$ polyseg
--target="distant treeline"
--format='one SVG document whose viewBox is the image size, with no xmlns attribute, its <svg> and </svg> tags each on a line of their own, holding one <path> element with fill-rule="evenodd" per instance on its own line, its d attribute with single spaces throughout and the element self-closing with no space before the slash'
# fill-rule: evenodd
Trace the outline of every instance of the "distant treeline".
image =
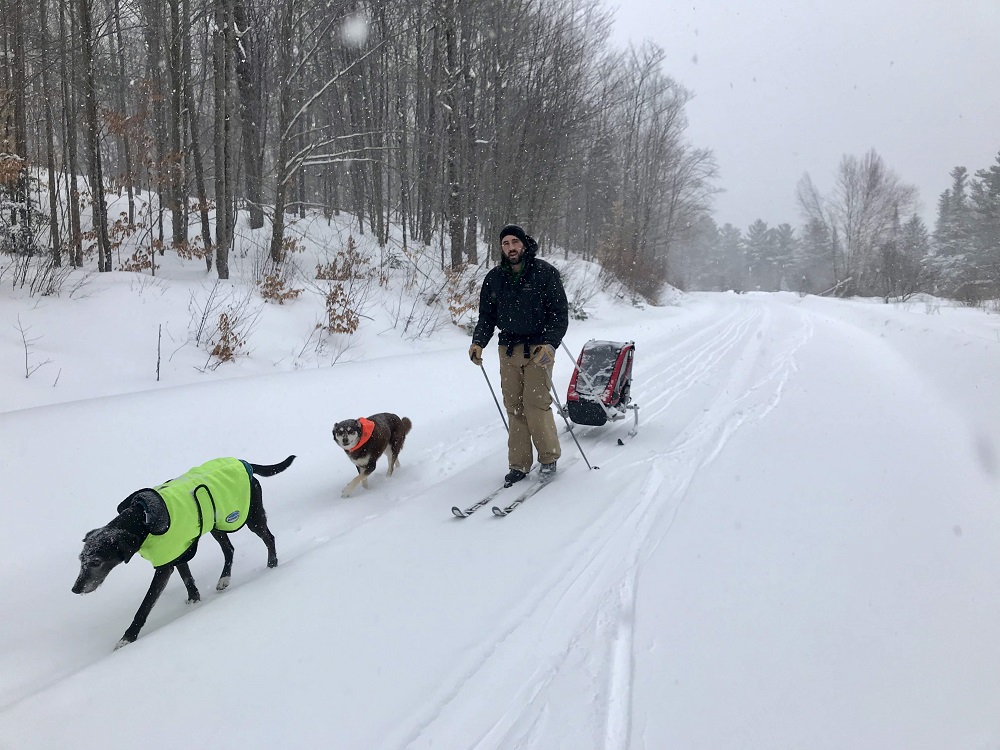
<svg viewBox="0 0 1000 750">
<path fill-rule="evenodd" d="M 914 212 L 918 191 L 902 182 L 873 150 L 861 158 L 846 156 L 841 160 L 830 195 L 821 195 L 807 174 L 798 185 L 798 202 L 805 221 L 798 229 L 785 222 L 773 228 L 760 218 L 743 231 L 728 223 L 720 227 L 708 216 L 701 218 L 698 228 L 680 242 L 674 274 L 679 284 L 691 289 L 789 291 L 905 298 L 917 292 L 926 292 L 977 303 L 986 299 L 1000 299 L 1000 153 L 993 165 L 979 169 L 971 176 L 964 165 L 951 170 L 952 186 L 940 195 L 933 232 Z"/>
</svg>

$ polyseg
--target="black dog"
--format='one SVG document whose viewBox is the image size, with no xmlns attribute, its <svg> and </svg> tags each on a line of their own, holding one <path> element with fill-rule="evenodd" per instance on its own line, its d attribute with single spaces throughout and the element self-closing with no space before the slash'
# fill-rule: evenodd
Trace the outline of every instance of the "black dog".
<svg viewBox="0 0 1000 750">
<path fill-rule="evenodd" d="M 368 490 L 367 477 L 375 471 L 377 459 L 384 453 L 388 453 L 388 463 L 387 476 L 391 476 L 395 468 L 399 463 L 398 457 L 403 447 L 406 436 L 412 427 L 411 419 L 391 413 L 378 413 L 367 418 L 351 419 L 338 422 L 333 427 L 333 438 L 357 468 L 358 475 L 342 489 L 342 497 L 348 497 L 360 482 Z"/>
<path fill-rule="evenodd" d="M 136 491 L 118 506 L 118 515 L 107 524 L 86 534 L 80 558 L 81 570 L 72 590 L 76 594 L 90 593 L 99 587 L 112 569 L 120 563 L 128 563 L 137 551 L 153 565 L 155 572 L 149 588 L 132 622 L 115 648 L 135 641 L 149 614 L 175 568 L 179 571 L 187 591 L 189 604 L 201 599 L 188 564 L 196 554 L 199 537 L 210 532 L 223 550 L 224 565 L 216 590 L 223 590 L 229 585 L 234 549 L 228 535 L 245 525 L 263 540 L 268 550 L 268 568 L 278 565 L 274 538 L 268 527 L 262 500 L 262 488 L 255 475 L 272 476 L 288 468 L 296 457 L 292 454 L 277 465 L 258 465 L 231 458 L 216 459 L 191 470 L 187 474 L 158 486 Z"/>
</svg>

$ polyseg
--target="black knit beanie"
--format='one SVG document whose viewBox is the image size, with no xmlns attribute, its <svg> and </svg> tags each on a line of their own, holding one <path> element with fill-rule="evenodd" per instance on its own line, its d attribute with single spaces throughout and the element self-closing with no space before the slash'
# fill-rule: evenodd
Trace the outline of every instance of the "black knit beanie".
<svg viewBox="0 0 1000 750">
<path fill-rule="evenodd" d="M 519 226 L 515 224 L 508 224 L 500 232 L 500 241 L 502 242 L 504 237 L 510 235 L 516 236 L 527 248 L 528 244 L 528 236 L 524 230 Z"/>
</svg>

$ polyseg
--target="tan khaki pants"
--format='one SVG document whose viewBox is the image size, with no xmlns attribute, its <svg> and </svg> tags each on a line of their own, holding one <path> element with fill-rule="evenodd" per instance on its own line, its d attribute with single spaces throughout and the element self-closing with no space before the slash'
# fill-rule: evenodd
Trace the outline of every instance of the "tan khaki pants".
<svg viewBox="0 0 1000 750">
<path fill-rule="evenodd" d="M 541 367 L 524 356 L 524 344 L 518 344 L 513 347 L 511 356 L 507 357 L 507 347 L 503 344 L 499 348 L 501 389 L 509 423 L 508 454 L 510 467 L 527 472 L 533 463 L 532 443 L 537 452 L 539 463 L 550 463 L 558 459 L 561 453 L 557 431 L 551 407 L 552 399 L 549 387 L 553 366 Z"/>
</svg>

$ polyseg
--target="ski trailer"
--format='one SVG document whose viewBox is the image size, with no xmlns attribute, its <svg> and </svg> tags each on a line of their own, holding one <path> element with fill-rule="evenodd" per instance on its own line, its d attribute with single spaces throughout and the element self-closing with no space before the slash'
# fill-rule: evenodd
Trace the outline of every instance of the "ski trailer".
<svg viewBox="0 0 1000 750">
<path fill-rule="evenodd" d="M 629 410 L 634 413 L 634 424 L 628 435 L 634 437 L 638 426 L 638 406 L 631 403 L 631 381 L 635 347 L 633 341 L 622 342 L 599 340 L 589 340 L 579 354 L 568 388 L 565 412 L 575 425 L 598 426 L 625 418 Z"/>
</svg>

